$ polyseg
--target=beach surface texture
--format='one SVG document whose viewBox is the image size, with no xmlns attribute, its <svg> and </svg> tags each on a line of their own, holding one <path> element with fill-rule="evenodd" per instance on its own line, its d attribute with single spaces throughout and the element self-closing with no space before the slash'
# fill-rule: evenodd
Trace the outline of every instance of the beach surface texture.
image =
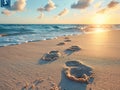
<svg viewBox="0 0 120 90">
<path fill-rule="evenodd" d="M 120 36 L 120 31 L 118 30 L 113 30 L 111 31 L 103 32 L 99 32 L 88 34 L 69 36 L 65 37 L 65 36 L 55 39 L 42 41 L 25 43 L 23 44 L 10 46 L 2 47 L 0 49 L 0 90 L 120 90 Z"/>
</svg>

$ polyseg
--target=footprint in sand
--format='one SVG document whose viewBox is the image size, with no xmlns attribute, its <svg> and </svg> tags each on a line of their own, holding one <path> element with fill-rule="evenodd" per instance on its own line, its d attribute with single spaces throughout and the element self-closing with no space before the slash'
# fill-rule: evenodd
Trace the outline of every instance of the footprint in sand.
<svg viewBox="0 0 120 90">
<path fill-rule="evenodd" d="M 82 49 L 78 46 L 72 46 L 64 51 L 67 55 L 71 55 L 71 54 L 80 50 Z"/>
<path fill-rule="evenodd" d="M 71 42 L 71 40 L 70 39 L 66 39 L 66 40 L 63 41 L 65 42 Z"/>
<path fill-rule="evenodd" d="M 79 82 L 88 83 L 93 81 L 93 72 L 92 68 L 89 67 L 83 64 L 78 61 L 67 61 L 65 64 L 64 72 L 66 77 L 71 80 L 74 81 Z"/>
<path fill-rule="evenodd" d="M 63 38 L 65 39 L 64 42 L 71 42 L 70 38 L 68 37 Z"/>
<path fill-rule="evenodd" d="M 60 46 L 65 45 L 65 42 L 61 42 L 56 45 Z"/>
<path fill-rule="evenodd" d="M 43 57 L 41 58 L 39 63 L 42 64 L 44 64 L 52 62 L 58 59 L 61 55 L 62 54 L 58 51 L 51 51 L 48 53 L 43 55 Z"/>
<path fill-rule="evenodd" d="M 38 89 L 37 85 L 43 82 L 44 80 L 40 78 L 41 79 L 36 80 L 31 83 L 26 82 L 25 85 L 21 90 L 38 90 Z"/>
</svg>

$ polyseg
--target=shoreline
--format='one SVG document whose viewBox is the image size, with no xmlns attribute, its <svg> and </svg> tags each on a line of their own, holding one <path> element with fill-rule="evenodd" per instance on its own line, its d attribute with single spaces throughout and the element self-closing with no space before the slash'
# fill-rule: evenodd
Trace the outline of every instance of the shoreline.
<svg viewBox="0 0 120 90">
<path fill-rule="evenodd" d="M 33 42 L 39 42 L 43 41 L 52 40 L 60 38 L 70 37 L 73 36 L 71 37 L 76 36 L 82 35 L 86 34 L 84 35 L 90 34 L 94 34 L 99 32 L 84 32 L 80 31 L 82 32 L 78 34 L 73 34 L 60 36 L 52 38 L 48 38 L 41 40 L 37 40 L 29 41 L 21 43 L 8 45 L 2 46 L 0 46 L 0 49 L 2 47 L 11 46 L 18 45 L 25 44 Z M 0 34 L 0 37 L 8 36 L 6 34 Z M 108 30 L 107 31 L 103 31 L 103 32 L 107 32 L 112 30 Z M 119 30 L 118 29 L 118 31 L 119 31 Z"/>
<path fill-rule="evenodd" d="M 82 32 L 78 33 L 80 34 L 72 34 L 59 36 L 52 38 L 47 38 L 39 40 L 36 40 L 24 42 L 21 43 L 8 45 L 0 46 L 0 48 L 3 47 L 10 46 L 19 45 L 32 42 L 38 42 L 43 41 L 56 39 L 62 37 L 66 37 L 78 35 L 82 35 Z M 6 35 L 0 34 L 0 37 L 4 37 L 8 35 Z"/>
<path fill-rule="evenodd" d="M 120 89 L 119 85 L 120 79 L 120 71 L 118 71 L 120 67 L 120 54 L 119 56 L 120 50 L 120 41 L 119 43 L 120 35 L 120 31 L 116 31 L 103 32 L 97 33 L 87 34 L 68 36 L 58 37 L 60 38 L 49 40 L 45 40 L 36 42 L 32 42 L 24 43 L 19 45 L 15 45 L 3 47 L 0 48 L 0 73 L 1 71 L 0 75 L 0 90 L 11 90 L 9 89 L 18 90 L 24 90 L 23 88 L 26 84 L 28 88 L 33 87 L 35 88 L 33 90 L 37 89 L 40 90 L 50 90 L 51 87 L 56 87 L 57 89 L 54 90 L 58 90 L 58 86 L 59 87 L 63 90 L 93 90 L 103 90 L 101 89 L 108 90 L 118 90 Z M 87 66 L 91 67 L 95 73 L 95 77 L 92 83 L 90 84 L 83 84 L 69 80 L 66 78 L 62 71 L 66 62 L 72 61 L 76 61 L 77 60 L 81 62 Z M 40 61 L 43 55 L 54 50 L 55 50 L 59 51 L 61 55 L 57 60 L 43 64 L 41 66 Z M 81 50 L 76 52 L 66 53 L 65 51 L 71 47 L 72 46 L 78 46 L 82 49 Z M 72 41 L 66 42 L 65 41 L 65 37 L 67 37 L 67 40 L 71 40 Z M 62 42 L 66 43 L 62 45 L 57 45 Z M 35 82 L 40 81 L 39 84 Z"/>
</svg>

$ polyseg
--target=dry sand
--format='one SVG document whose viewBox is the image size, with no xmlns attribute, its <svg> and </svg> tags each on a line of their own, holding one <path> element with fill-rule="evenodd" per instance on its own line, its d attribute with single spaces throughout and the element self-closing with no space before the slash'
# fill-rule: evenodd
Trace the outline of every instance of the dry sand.
<svg viewBox="0 0 120 90">
<path fill-rule="evenodd" d="M 65 41 L 65 37 L 61 37 L 57 39 L 43 41 L 37 42 L 31 42 L 26 44 L 18 45 L 3 47 L 0 48 L 0 90 L 59 90 L 60 87 L 61 89 L 62 90 L 120 90 L 120 38 L 120 31 L 111 31 L 107 32 L 103 32 L 91 34 L 83 35 L 68 36 L 71 41 L 72 42 L 67 42 L 63 45 L 56 45 L 58 44 Z M 63 72 L 63 68 L 66 62 L 71 60 L 72 61 L 77 60 L 92 68 L 95 73 L 95 77 L 92 83 L 89 84 L 77 82 L 70 80 L 65 76 Z M 58 60 L 53 61 L 45 63 L 40 63 L 40 60 L 43 55 L 48 52 L 52 51 L 53 50 L 58 50 L 61 54 L 61 55 Z M 77 46 L 75 45 L 80 46 L 81 50 L 76 52 L 66 53 L 65 50 L 72 46 Z"/>
</svg>

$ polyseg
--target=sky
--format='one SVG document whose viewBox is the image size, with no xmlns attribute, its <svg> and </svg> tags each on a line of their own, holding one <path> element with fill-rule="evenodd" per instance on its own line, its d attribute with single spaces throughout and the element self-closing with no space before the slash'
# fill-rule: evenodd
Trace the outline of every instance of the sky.
<svg viewBox="0 0 120 90">
<path fill-rule="evenodd" d="M 0 7 L 0 24 L 120 24 L 120 0 L 11 0 L 11 7 Z"/>
</svg>

